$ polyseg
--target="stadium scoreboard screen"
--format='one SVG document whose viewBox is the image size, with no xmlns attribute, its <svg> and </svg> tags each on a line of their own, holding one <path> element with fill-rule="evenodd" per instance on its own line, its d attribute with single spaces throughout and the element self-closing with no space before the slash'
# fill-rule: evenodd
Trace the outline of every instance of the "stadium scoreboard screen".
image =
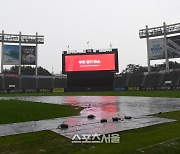
<svg viewBox="0 0 180 154">
<path fill-rule="evenodd" d="M 117 49 L 113 49 L 112 51 L 106 52 L 99 52 L 83 53 L 79 53 L 63 54 L 62 57 L 62 71 L 65 75 L 67 73 L 82 72 L 86 72 L 103 71 L 107 71 L 118 72 L 118 53 Z"/>
</svg>

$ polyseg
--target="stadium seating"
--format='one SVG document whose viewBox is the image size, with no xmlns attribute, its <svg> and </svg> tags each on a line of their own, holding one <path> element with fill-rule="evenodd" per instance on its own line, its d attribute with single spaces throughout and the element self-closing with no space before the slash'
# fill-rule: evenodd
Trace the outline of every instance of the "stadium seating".
<svg viewBox="0 0 180 154">
<path fill-rule="evenodd" d="M 66 87 L 66 83 L 67 79 L 65 78 L 54 78 L 54 83 L 53 87 L 56 88 L 65 88 Z"/>
<path fill-rule="evenodd" d="M 163 79 L 161 83 L 161 85 L 164 85 L 165 81 L 172 81 L 172 85 L 178 85 L 178 82 L 177 84 L 179 77 L 180 79 L 180 72 L 172 71 L 174 72 L 166 73 L 165 72 Z"/>
<path fill-rule="evenodd" d="M 135 75 L 129 76 L 129 79 L 127 85 L 129 87 L 135 87 L 133 86 L 137 87 L 135 86 L 141 86 L 144 78 L 145 76 L 142 74 L 138 75 Z"/>
<path fill-rule="evenodd" d="M 22 85 L 21 83 L 22 89 L 36 89 L 36 79 L 32 77 L 30 78 L 31 77 L 27 78 L 21 78 L 21 81 Z"/>
<path fill-rule="evenodd" d="M 126 75 L 122 76 L 119 76 L 115 77 L 114 82 L 114 87 L 125 87 L 126 85 L 126 83 L 128 76 Z"/>
<path fill-rule="evenodd" d="M 2 75 L 1 77 L 0 75 L 0 89 L 4 89 L 3 88 Z"/>
<path fill-rule="evenodd" d="M 19 78 L 17 77 L 10 77 L 6 76 L 8 77 L 4 77 L 4 85 L 5 89 L 19 89 Z M 14 87 L 10 87 L 13 86 L 14 85 Z"/>
<path fill-rule="evenodd" d="M 48 88 L 46 89 L 51 88 L 52 88 L 52 78 L 38 78 L 38 89 Z"/>
<path fill-rule="evenodd" d="M 66 88 L 75 91 L 78 89 L 83 90 L 108 90 L 112 88 L 119 89 L 125 89 L 128 87 L 161 87 L 165 86 L 165 82 L 170 81 L 172 86 L 180 86 L 180 71 L 173 71 L 169 72 L 165 71 L 167 72 L 155 72 L 148 74 L 140 74 L 120 75 L 116 75 L 113 80 L 113 78 L 114 74 L 112 73 L 86 73 L 81 74 L 77 73 L 78 74 L 69 75 L 67 81 L 67 77 L 57 76 L 59 77 L 51 76 L 38 76 L 37 79 L 33 76 L 29 76 L 23 75 L 19 78 L 19 76 L 11 75 L 0 76 L 0 88 L 1 90 L 6 89 L 41 89 L 62 88 Z"/>
<path fill-rule="evenodd" d="M 162 75 L 163 74 L 157 73 L 152 73 L 154 74 L 150 74 L 146 75 L 145 82 L 144 80 L 144 85 L 142 86 L 161 86 L 159 85 Z"/>
</svg>

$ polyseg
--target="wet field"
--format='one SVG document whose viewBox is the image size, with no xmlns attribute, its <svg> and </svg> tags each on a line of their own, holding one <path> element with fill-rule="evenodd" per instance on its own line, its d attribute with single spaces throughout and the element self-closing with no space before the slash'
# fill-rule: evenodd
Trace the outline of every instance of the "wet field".
<svg viewBox="0 0 180 154">
<path fill-rule="evenodd" d="M 168 98 L 140 97 L 118 96 L 40 96 L 34 97 L 25 97 L 3 98 L 0 99 L 15 99 L 28 101 L 48 103 L 57 104 L 66 104 L 76 106 L 81 106 L 86 108 L 81 111 L 79 116 L 68 117 L 45 120 L 27 122 L 10 124 L 6 124 L 0 125 L 0 136 L 3 136 L 44 130 L 51 130 L 55 132 L 65 136 L 71 138 L 76 134 L 82 135 L 83 134 L 104 134 L 144 127 L 157 124 L 169 122 L 173 122 L 175 120 L 169 119 L 161 118 L 150 116 L 154 114 L 173 111 L 180 110 L 180 99 L 176 98 Z M 66 129 L 61 129 L 57 127 L 63 123 L 68 124 L 70 128 Z M 96 117 L 93 119 L 88 119 L 87 116 L 91 114 Z M 117 117 L 121 119 L 117 121 L 112 121 L 112 117 Z M 107 119 L 107 122 L 101 123 L 100 120 L 103 119 Z M 131 116 L 131 119 L 125 119 L 124 116 Z"/>
</svg>

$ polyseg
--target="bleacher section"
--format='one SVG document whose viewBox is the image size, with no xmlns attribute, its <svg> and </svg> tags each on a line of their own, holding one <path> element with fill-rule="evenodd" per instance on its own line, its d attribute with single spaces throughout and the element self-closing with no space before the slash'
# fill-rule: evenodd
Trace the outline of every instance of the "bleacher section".
<svg viewBox="0 0 180 154">
<path fill-rule="evenodd" d="M 172 85 L 178 85 L 179 84 L 178 81 L 180 77 L 180 72 L 179 72 L 173 71 L 175 72 L 172 72 L 164 74 L 164 76 L 162 82 L 159 84 L 164 85 L 165 81 L 172 81 Z"/>
<path fill-rule="evenodd" d="M 3 85 L 2 76 L 0 76 L 0 89 L 3 89 Z"/>
<path fill-rule="evenodd" d="M 36 79 L 38 80 L 38 89 L 44 89 L 53 88 L 52 81 L 54 79 L 50 78 L 40 78 Z"/>
<path fill-rule="evenodd" d="M 114 80 L 114 88 L 118 90 L 127 89 L 125 90 L 132 89 L 139 89 L 139 88 L 136 87 L 141 87 L 140 89 L 145 89 L 147 89 L 143 87 L 148 87 L 148 89 L 161 89 L 161 87 L 166 86 L 165 83 L 166 82 L 168 81 L 172 83 L 170 86 L 176 86 L 174 89 L 178 89 L 176 87 L 180 87 L 180 71 L 173 71 L 169 72 L 165 71 L 167 72 L 163 72 L 157 73 L 159 72 L 153 72 L 149 74 L 148 73 L 142 74 L 138 74 L 122 75 L 116 76 Z"/>
<path fill-rule="evenodd" d="M 21 83 L 22 89 L 35 89 L 36 87 L 36 78 L 30 77 L 32 78 L 28 77 L 25 77 L 27 78 L 21 78 L 21 81 L 22 85 Z"/>
<path fill-rule="evenodd" d="M 14 88 L 12 89 L 19 89 L 19 78 L 17 77 L 4 77 L 4 88 L 6 89 L 10 89 L 13 87 L 10 87 L 14 85 Z"/>
<path fill-rule="evenodd" d="M 55 88 L 59 88 L 59 87 L 63 88 L 67 87 L 66 86 L 67 79 L 65 78 L 54 78 L 54 82 L 53 87 Z"/>
<path fill-rule="evenodd" d="M 140 74 L 120 75 L 116 75 L 113 80 L 113 74 L 104 73 L 102 74 L 85 73 L 80 75 L 78 74 L 69 75 L 69 80 L 67 83 L 67 78 L 63 76 L 57 76 L 59 77 L 51 76 L 39 76 L 38 75 L 37 80 L 35 76 L 27 76 L 23 75 L 19 77 L 18 75 L 2 75 L 1 73 L 0 80 L 0 93 L 4 90 L 14 90 L 29 91 L 36 91 L 37 89 L 41 91 L 43 89 L 52 89 L 50 90 L 51 92 L 53 88 L 59 89 L 57 88 L 64 89 L 69 89 L 73 91 L 84 90 L 111 90 L 111 86 L 113 81 L 113 87 L 116 90 L 144 90 L 148 89 L 155 90 L 163 90 L 166 85 L 165 84 L 167 81 L 171 83 L 171 88 L 169 89 L 176 89 L 176 90 L 180 89 L 180 71 L 173 71 L 169 72 L 151 73 Z"/>
<path fill-rule="evenodd" d="M 162 74 L 158 73 L 153 73 L 155 74 L 150 74 L 146 75 L 146 79 L 145 79 L 143 87 L 144 86 L 160 86 L 159 83 L 162 76 Z"/>
<path fill-rule="evenodd" d="M 45 89 L 61 88 L 65 88 L 66 86 L 66 77 L 62 77 L 44 76 L 36 76 L 38 77 L 34 76 L 23 75 L 20 77 L 17 75 L 1 75 L 0 78 L 0 90 L 7 90 L 26 91 L 33 91 Z"/>
<path fill-rule="evenodd" d="M 115 77 L 114 82 L 114 87 L 125 87 L 126 85 L 126 83 L 128 76 L 124 75 L 125 76 L 119 76 Z"/>
<path fill-rule="evenodd" d="M 127 84 L 128 87 L 132 87 L 141 86 L 142 84 L 142 83 L 144 76 L 142 73 L 141 75 L 137 75 L 129 76 L 129 80 Z"/>
</svg>

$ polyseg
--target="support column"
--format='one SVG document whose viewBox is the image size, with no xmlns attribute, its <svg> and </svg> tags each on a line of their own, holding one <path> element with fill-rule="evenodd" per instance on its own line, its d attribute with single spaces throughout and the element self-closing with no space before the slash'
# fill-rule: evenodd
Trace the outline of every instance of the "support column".
<svg viewBox="0 0 180 154">
<path fill-rule="evenodd" d="M 1 72 L 3 75 L 3 60 L 4 62 L 3 53 L 4 39 L 4 30 L 2 30 L 2 42 L 1 55 Z"/>
<path fill-rule="evenodd" d="M 21 89 L 21 32 L 19 32 L 19 72 L 18 70 L 19 78 L 19 89 Z"/>
<path fill-rule="evenodd" d="M 169 62 L 168 55 L 167 46 L 167 42 L 166 29 L 166 24 L 164 21 L 163 25 L 164 31 L 164 46 L 165 52 L 166 66 L 166 70 L 169 70 Z"/>
<path fill-rule="evenodd" d="M 149 52 L 149 38 L 148 29 L 148 25 L 146 25 L 146 35 L 147 49 L 147 59 L 148 69 L 148 73 L 152 72 L 151 71 L 150 61 Z"/>
<path fill-rule="evenodd" d="M 4 42 L 4 30 L 2 30 L 2 43 L 1 56 L 1 67 L 2 81 L 2 88 L 5 89 L 4 77 L 3 72 L 3 64 L 4 58 L 3 54 Z"/>
<path fill-rule="evenodd" d="M 38 87 L 38 34 L 36 31 L 36 43 L 35 56 L 35 64 L 36 62 L 35 71 L 36 85 L 36 90 Z"/>
<path fill-rule="evenodd" d="M 19 69 L 18 74 L 21 75 L 21 31 L 19 34 Z"/>
</svg>

